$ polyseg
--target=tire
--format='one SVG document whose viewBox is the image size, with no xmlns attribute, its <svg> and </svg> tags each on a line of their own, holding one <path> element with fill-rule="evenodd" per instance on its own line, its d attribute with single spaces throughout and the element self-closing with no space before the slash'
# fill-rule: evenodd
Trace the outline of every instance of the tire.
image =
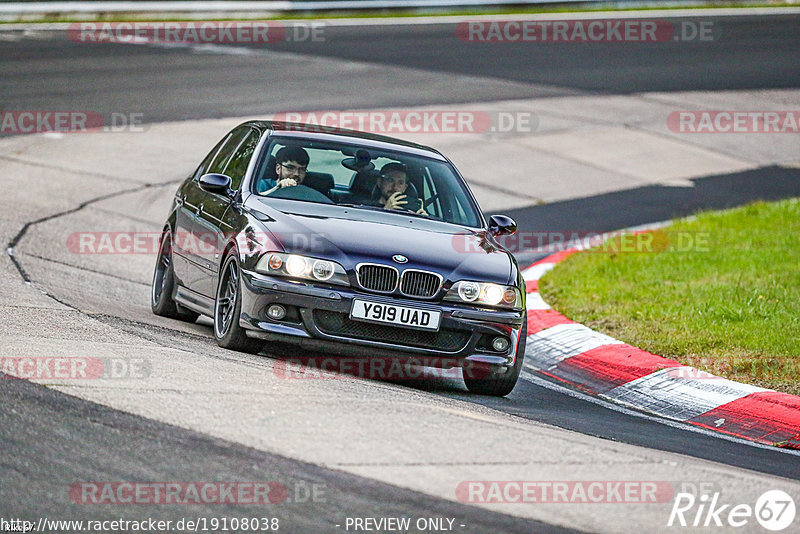
<svg viewBox="0 0 800 534">
<path fill-rule="evenodd" d="M 224 348 L 237 351 L 253 353 L 259 352 L 262 346 L 262 342 L 248 337 L 245 330 L 240 326 L 239 321 L 241 313 L 241 270 L 235 253 L 230 253 L 225 256 L 219 276 L 217 290 L 215 295 L 214 318 L 214 334 L 218 345 Z"/>
<path fill-rule="evenodd" d="M 151 308 L 154 314 L 165 317 L 190 322 L 194 322 L 199 317 L 198 313 L 186 309 L 177 304 L 172 297 L 175 283 L 172 258 L 172 240 L 170 231 L 166 228 L 162 238 L 157 257 L 151 288 Z"/>
<path fill-rule="evenodd" d="M 518 380 L 523 364 L 527 334 L 527 318 L 523 316 L 523 325 L 520 331 L 520 340 L 517 347 L 514 366 L 502 374 L 497 371 L 500 366 L 475 366 L 465 369 L 464 378 L 465 385 L 470 392 L 476 394 L 496 396 L 500 397 L 508 395 L 514 388 Z"/>
</svg>

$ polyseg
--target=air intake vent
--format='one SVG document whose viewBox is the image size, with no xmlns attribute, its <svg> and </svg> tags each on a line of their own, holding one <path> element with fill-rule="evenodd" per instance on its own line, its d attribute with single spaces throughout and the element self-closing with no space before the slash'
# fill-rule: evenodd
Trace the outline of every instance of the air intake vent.
<svg viewBox="0 0 800 534">
<path fill-rule="evenodd" d="M 456 352 L 464 349 L 469 341 L 472 334 L 469 330 L 458 330 L 442 329 L 437 332 L 422 331 L 385 325 L 351 320 L 346 314 L 322 310 L 313 310 L 313 317 L 317 326 L 323 333 L 351 339 L 385 342 L 400 346 L 417 347 L 452 352 Z"/>
<path fill-rule="evenodd" d="M 365 289 L 378 292 L 389 293 L 393 292 L 397 286 L 398 278 L 398 272 L 395 268 L 387 266 L 370 264 L 360 264 L 357 269 L 357 275 L 359 284 Z"/>
<path fill-rule="evenodd" d="M 410 269 L 403 272 L 400 285 L 400 289 L 402 293 L 408 296 L 424 298 L 429 298 L 435 295 L 438 291 L 441 285 L 442 277 L 435 273 Z"/>
</svg>

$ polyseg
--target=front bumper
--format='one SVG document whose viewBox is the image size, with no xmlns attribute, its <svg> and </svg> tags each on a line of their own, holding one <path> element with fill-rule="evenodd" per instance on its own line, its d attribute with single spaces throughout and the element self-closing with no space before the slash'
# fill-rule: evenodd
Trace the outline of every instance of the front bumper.
<svg viewBox="0 0 800 534">
<path fill-rule="evenodd" d="M 442 303 L 393 297 L 360 291 L 351 287 L 335 286 L 324 287 L 243 270 L 242 305 L 240 323 L 250 337 L 291 342 L 311 349 L 367 356 L 386 356 L 421 355 L 443 358 L 461 365 L 468 361 L 509 367 L 513 365 L 524 313 L 520 311 L 483 310 Z M 376 302 L 438 310 L 443 314 L 438 332 L 422 331 L 351 320 L 349 316 L 354 298 L 361 298 Z M 275 302 L 297 312 L 278 322 L 266 316 L 266 308 Z M 497 336 L 506 336 L 510 341 L 508 350 L 502 353 L 492 350 L 487 341 Z"/>
</svg>

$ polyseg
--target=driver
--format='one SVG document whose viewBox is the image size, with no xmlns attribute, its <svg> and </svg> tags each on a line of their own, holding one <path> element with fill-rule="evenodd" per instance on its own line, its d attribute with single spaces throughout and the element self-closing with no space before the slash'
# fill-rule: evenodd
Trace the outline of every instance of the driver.
<svg viewBox="0 0 800 534">
<path fill-rule="evenodd" d="M 409 185 L 406 166 L 401 163 L 395 162 L 390 162 L 382 167 L 376 183 L 373 198 L 376 198 L 378 205 L 387 209 L 410 211 L 418 214 L 427 215 L 420 200 L 415 196 L 409 195 L 408 185 Z"/>
<path fill-rule="evenodd" d="M 275 158 L 276 164 L 275 170 L 276 180 L 267 180 L 267 185 L 272 185 L 273 187 L 261 194 L 267 195 L 281 188 L 295 186 L 302 183 L 306 176 L 308 166 L 310 159 L 308 153 L 303 148 L 286 146 L 277 151 Z"/>
</svg>

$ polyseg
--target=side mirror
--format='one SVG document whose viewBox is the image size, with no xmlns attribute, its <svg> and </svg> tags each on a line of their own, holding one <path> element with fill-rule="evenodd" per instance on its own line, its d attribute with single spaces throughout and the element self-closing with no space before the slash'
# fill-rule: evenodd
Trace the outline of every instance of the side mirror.
<svg viewBox="0 0 800 534">
<path fill-rule="evenodd" d="M 201 189 L 208 192 L 222 194 L 228 196 L 232 196 L 232 191 L 230 190 L 231 178 L 225 175 L 216 173 L 210 173 L 200 176 L 199 183 Z"/>
<path fill-rule="evenodd" d="M 509 217 L 502 215 L 492 215 L 489 220 L 489 230 L 492 235 L 497 236 L 516 233 L 517 225 L 515 221 Z"/>
</svg>

